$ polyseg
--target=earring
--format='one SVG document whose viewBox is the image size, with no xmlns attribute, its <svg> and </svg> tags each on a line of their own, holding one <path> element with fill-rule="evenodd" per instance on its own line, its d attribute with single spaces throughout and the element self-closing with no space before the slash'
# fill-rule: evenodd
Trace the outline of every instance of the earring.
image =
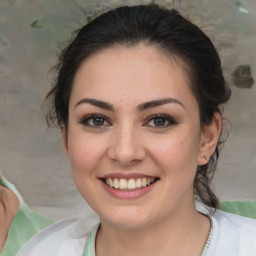
<svg viewBox="0 0 256 256">
<path fill-rule="evenodd" d="M 204 158 L 207 159 L 207 155 L 204 155 Z"/>
</svg>

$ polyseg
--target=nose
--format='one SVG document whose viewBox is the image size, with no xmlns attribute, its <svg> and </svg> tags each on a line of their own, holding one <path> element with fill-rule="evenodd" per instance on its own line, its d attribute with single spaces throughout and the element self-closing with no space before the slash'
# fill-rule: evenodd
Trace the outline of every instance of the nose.
<svg viewBox="0 0 256 256">
<path fill-rule="evenodd" d="M 143 146 L 142 140 L 139 135 L 138 133 L 139 133 L 136 129 L 130 126 L 130 127 L 127 125 L 116 129 L 115 133 L 113 135 L 111 145 L 109 148 L 108 153 L 108 157 L 113 160 L 119 162 L 120 165 L 124 166 L 131 165 L 138 162 L 142 161 L 145 157 L 146 156 L 146 152 Z"/>
</svg>

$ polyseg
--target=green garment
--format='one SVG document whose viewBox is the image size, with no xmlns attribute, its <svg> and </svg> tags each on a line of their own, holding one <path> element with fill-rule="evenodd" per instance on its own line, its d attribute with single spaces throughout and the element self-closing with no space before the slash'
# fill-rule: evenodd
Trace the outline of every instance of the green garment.
<svg viewBox="0 0 256 256">
<path fill-rule="evenodd" d="M 54 223 L 54 221 L 34 212 L 24 203 L 23 199 L 17 190 L 14 185 L 5 180 L 0 173 L 0 184 L 10 189 L 16 194 L 18 198 L 20 203 L 20 207 L 13 220 L 8 232 L 8 236 L 3 249 L 0 256 L 14 256 L 18 251 L 31 237 L 37 233 L 42 229 Z"/>
<path fill-rule="evenodd" d="M 256 201 L 251 201 L 245 200 L 243 201 L 222 201 L 221 204 L 221 210 L 227 212 L 236 214 L 242 216 L 251 218 L 256 219 Z"/>
<path fill-rule="evenodd" d="M 97 224 L 93 229 L 89 235 L 89 237 L 87 238 L 83 254 L 83 256 L 95 256 L 95 241 L 97 232 L 100 226 L 100 224 Z"/>
</svg>

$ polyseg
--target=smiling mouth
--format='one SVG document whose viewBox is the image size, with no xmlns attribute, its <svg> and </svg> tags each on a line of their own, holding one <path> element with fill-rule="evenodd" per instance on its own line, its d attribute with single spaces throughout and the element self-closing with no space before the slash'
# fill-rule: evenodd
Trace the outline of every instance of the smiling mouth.
<svg viewBox="0 0 256 256">
<path fill-rule="evenodd" d="M 104 183 L 110 187 L 121 191 L 132 191 L 149 186 L 155 182 L 158 178 L 154 178 L 144 177 L 142 178 L 133 178 L 129 179 L 107 178 L 103 179 Z"/>
</svg>

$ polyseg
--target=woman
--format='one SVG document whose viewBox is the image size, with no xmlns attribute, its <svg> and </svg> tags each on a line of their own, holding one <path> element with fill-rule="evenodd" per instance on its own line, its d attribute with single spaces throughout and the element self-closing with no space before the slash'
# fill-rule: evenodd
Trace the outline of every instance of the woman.
<svg viewBox="0 0 256 256">
<path fill-rule="evenodd" d="M 216 210 L 219 203 L 210 186 L 219 154 L 219 148 L 223 140 L 221 135 L 222 125 L 222 104 L 226 103 L 230 96 L 230 90 L 224 80 L 218 55 L 210 40 L 201 30 L 184 18 L 176 10 L 168 10 L 155 5 L 122 7 L 103 14 L 81 29 L 74 40 L 63 52 L 57 65 L 58 75 L 54 86 L 46 98 L 53 103 L 46 120 L 61 126 L 65 151 L 71 165 L 75 182 L 80 193 L 99 216 L 101 222 L 90 233 L 83 224 L 83 220 L 65 220 L 54 225 L 33 238 L 17 255 L 94 255 L 98 256 L 133 255 L 251 255 L 255 254 L 256 228 L 255 221 L 229 214 Z M 196 209 L 195 200 L 206 207 L 201 212 Z"/>
<path fill-rule="evenodd" d="M 23 199 L 15 187 L 11 183 L 4 179 L 0 171 L 0 238 L 0 256 L 14 256 L 23 245 L 34 235 L 42 229 L 55 222 L 34 212 L 24 203 Z"/>
</svg>

